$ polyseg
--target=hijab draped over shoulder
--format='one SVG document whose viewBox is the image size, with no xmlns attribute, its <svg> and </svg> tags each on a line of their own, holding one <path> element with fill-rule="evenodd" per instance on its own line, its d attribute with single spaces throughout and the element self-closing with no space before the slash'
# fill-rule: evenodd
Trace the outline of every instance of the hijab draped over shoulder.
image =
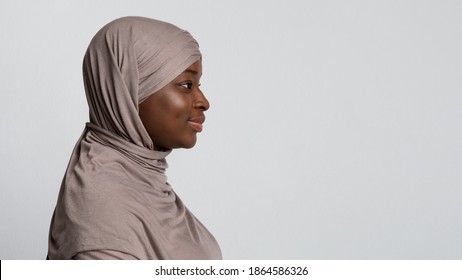
<svg viewBox="0 0 462 280">
<path fill-rule="evenodd" d="M 90 119 L 74 149 L 62 183 L 57 203 L 50 226 L 48 258 L 53 259 L 70 259 L 81 253 L 102 251 L 114 252 L 140 259 L 221 259 L 221 253 L 216 240 L 186 207 L 170 186 L 165 175 L 167 164 L 165 158 L 171 151 L 157 151 L 138 114 L 138 105 L 173 80 L 188 67 L 202 57 L 197 43 L 189 33 L 171 24 L 151 19 L 138 17 L 124 17 L 111 22 L 102 28 L 93 38 L 85 55 L 83 66 L 84 83 L 90 114 Z"/>
</svg>

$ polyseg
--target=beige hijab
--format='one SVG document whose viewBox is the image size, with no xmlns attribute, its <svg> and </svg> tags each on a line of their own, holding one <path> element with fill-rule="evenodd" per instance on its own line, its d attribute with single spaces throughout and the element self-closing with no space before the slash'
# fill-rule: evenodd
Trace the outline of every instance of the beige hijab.
<svg viewBox="0 0 462 280">
<path fill-rule="evenodd" d="M 90 114 L 90 120 L 75 147 L 62 182 L 57 204 L 50 226 L 48 258 L 53 259 L 69 259 L 82 252 L 109 250 L 124 253 L 139 259 L 221 259 L 221 253 L 217 242 L 205 227 L 193 216 L 170 186 L 164 173 L 167 167 L 165 158 L 171 151 L 156 151 L 138 115 L 138 104 L 166 85 L 193 63 L 201 58 L 197 43 L 188 32 L 168 23 L 142 17 L 124 17 L 111 22 L 102 28 L 91 41 L 83 61 L 83 76 Z"/>
</svg>

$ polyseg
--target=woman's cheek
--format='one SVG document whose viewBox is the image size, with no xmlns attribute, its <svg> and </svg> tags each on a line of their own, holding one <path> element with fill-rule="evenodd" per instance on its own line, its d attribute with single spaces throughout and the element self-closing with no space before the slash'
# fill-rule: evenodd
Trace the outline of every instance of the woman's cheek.
<svg viewBox="0 0 462 280">
<path fill-rule="evenodd" d="M 186 120 L 190 117 L 189 115 L 191 111 L 192 106 L 190 98 L 190 96 L 184 93 L 177 93 L 171 95 L 170 106 L 171 111 L 174 115 L 175 118 L 186 118 Z"/>
</svg>

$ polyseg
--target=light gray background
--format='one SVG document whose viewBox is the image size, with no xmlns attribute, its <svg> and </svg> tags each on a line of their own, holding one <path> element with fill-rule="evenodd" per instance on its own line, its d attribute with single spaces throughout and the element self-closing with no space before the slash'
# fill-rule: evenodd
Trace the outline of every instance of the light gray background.
<svg viewBox="0 0 462 280">
<path fill-rule="evenodd" d="M 212 104 L 205 127 L 194 150 L 176 150 L 169 157 L 169 180 L 188 206 L 217 237 L 226 259 L 462 259 L 462 171 L 462 82 L 462 1 L 152 1 L 9 1 L 1 0 L 0 7 L 1 136 L 0 141 L 0 259 L 42 259 L 46 256 L 48 228 L 62 178 L 72 149 L 88 118 L 81 75 L 81 62 L 90 38 L 106 23 L 120 16 L 141 15 L 171 22 L 190 31 L 199 41 L 204 57 L 203 89 Z"/>
</svg>

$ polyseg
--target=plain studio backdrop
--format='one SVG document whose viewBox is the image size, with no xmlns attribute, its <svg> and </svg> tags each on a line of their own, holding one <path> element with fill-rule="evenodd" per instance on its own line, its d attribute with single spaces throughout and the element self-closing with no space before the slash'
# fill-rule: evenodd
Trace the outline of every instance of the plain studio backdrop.
<svg viewBox="0 0 462 280">
<path fill-rule="evenodd" d="M 0 5 L 0 93 L 2 97 L 0 125 L 0 259 L 44 259 L 47 252 L 48 229 L 62 178 L 72 150 L 88 119 L 88 113 L 81 73 L 83 55 L 93 35 L 106 23 L 121 16 L 136 15 L 168 21 L 191 32 L 199 42 L 204 58 L 203 90 L 211 103 L 203 133 L 199 134 L 197 146 L 190 150 L 177 150 L 168 156 L 170 182 L 186 204 L 217 238 L 227 259 L 462 259 L 462 5 L 460 1 L 161 1 L 15 1 L 1 0 Z"/>
</svg>

